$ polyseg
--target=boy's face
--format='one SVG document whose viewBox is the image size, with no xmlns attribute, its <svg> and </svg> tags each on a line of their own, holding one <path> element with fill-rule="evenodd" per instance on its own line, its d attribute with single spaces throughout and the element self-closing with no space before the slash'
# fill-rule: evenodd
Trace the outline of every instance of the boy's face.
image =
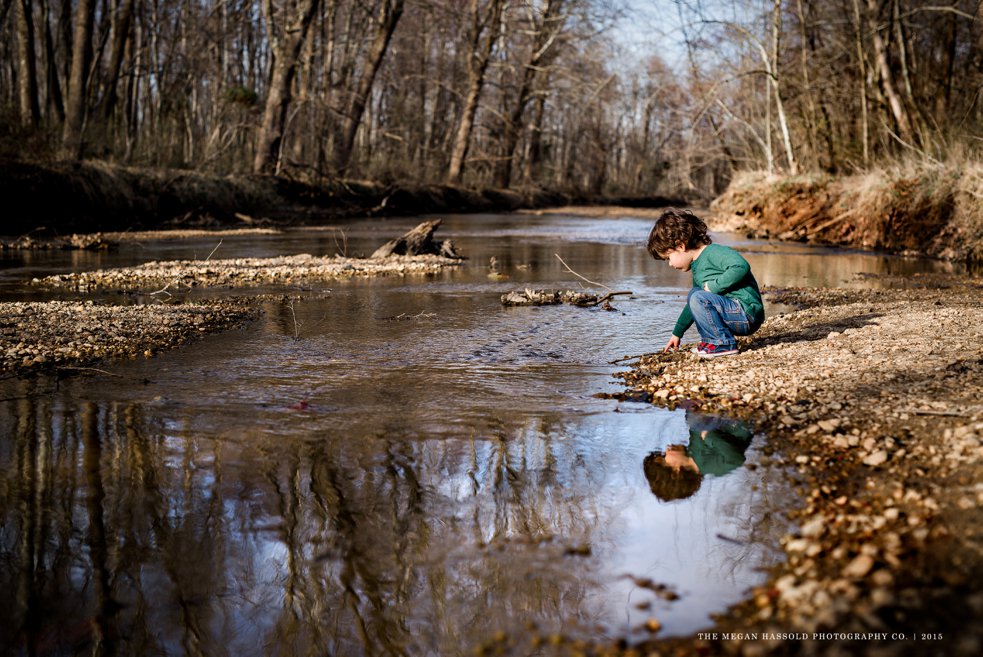
<svg viewBox="0 0 983 657">
<path fill-rule="evenodd" d="M 666 256 L 669 266 L 680 271 L 689 271 L 691 267 L 694 258 L 692 252 L 686 250 L 682 244 L 673 249 Z"/>
<path fill-rule="evenodd" d="M 677 471 L 683 468 L 688 468 L 698 471 L 698 467 L 693 459 L 687 455 L 684 447 L 675 445 L 671 445 L 666 449 L 664 457 L 666 465 Z"/>
</svg>

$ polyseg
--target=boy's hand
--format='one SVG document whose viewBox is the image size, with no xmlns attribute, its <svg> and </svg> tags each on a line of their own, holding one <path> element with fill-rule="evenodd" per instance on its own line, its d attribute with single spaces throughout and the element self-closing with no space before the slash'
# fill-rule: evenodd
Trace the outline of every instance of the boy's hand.
<svg viewBox="0 0 983 657">
<path fill-rule="evenodd" d="M 704 285 L 704 290 L 708 292 L 712 292 L 711 291 L 709 287 L 709 283 L 707 281 Z"/>
<path fill-rule="evenodd" d="M 665 353 L 672 351 L 677 351 L 679 348 L 681 340 L 678 336 L 673 335 L 669 340 L 663 351 Z"/>
</svg>

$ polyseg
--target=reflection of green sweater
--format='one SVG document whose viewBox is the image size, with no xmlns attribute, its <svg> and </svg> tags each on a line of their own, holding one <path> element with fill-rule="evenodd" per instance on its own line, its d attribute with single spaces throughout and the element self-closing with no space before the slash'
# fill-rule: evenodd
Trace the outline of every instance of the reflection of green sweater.
<svg viewBox="0 0 983 657">
<path fill-rule="evenodd" d="M 752 439 L 752 433 L 737 423 L 697 416 L 690 419 L 690 439 L 687 451 L 696 463 L 702 475 L 724 475 L 742 465 L 745 460 L 744 454 Z"/>
<path fill-rule="evenodd" d="M 707 284 L 710 292 L 730 298 L 738 301 L 751 321 L 752 327 L 758 328 L 764 320 L 764 308 L 758 285 L 745 258 L 732 248 L 716 244 L 709 244 L 691 264 L 693 287 L 701 289 Z M 679 316 L 672 334 L 680 339 L 693 322 L 693 316 L 687 303 Z"/>
</svg>

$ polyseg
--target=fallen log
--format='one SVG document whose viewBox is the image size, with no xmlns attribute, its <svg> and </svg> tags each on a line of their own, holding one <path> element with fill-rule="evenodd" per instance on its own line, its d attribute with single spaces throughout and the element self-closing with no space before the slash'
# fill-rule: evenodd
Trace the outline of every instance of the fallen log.
<svg viewBox="0 0 983 657">
<path fill-rule="evenodd" d="M 434 239 L 433 234 L 441 223 L 442 219 L 435 219 L 421 223 L 403 235 L 389 241 L 377 249 L 370 257 L 375 258 L 383 258 L 393 255 L 437 255 L 457 259 L 465 259 L 457 251 L 452 241 L 446 240 L 438 244 Z"/>
<path fill-rule="evenodd" d="M 520 291 L 513 291 L 502 295 L 501 300 L 502 304 L 508 306 L 527 306 L 558 305 L 564 303 L 584 307 L 592 307 L 603 303 L 618 295 L 632 295 L 632 291 L 613 291 L 603 295 L 597 295 L 569 290 L 565 291 L 555 290 L 534 290 L 527 288 Z"/>
</svg>

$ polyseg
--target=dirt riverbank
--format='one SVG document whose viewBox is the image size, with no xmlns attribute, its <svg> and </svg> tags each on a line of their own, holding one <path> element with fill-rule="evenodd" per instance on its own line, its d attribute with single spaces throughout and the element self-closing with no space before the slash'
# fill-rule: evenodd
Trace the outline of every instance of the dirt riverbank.
<svg viewBox="0 0 983 657">
<path fill-rule="evenodd" d="M 800 528 L 782 541 L 788 560 L 746 602 L 723 616 L 708 637 L 638 646 L 639 654 L 761 654 L 977 655 L 983 647 L 983 541 L 981 444 L 983 429 L 983 280 L 917 276 L 892 290 L 769 290 L 771 300 L 801 309 L 769 319 L 756 335 L 743 340 L 741 354 L 707 361 L 688 353 L 643 356 L 624 377 L 626 384 L 664 406 L 689 405 L 742 418 L 767 436 L 767 467 L 788 468 L 806 503 L 793 514 Z M 762 638 L 792 633 L 796 638 Z"/>
<path fill-rule="evenodd" d="M 972 161 L 948 164 L 928 163 L 871 170 L 865 173 L 839 177 L 815 173 L 782 177 L 755 172 L 737 175 L 725 192 L 710 204 L 719 230 L 741 231 L 751 236 L 875 249 L 915 255 L 926 255 L 978 267 L 983 261 L 983 166 Z"/>
<path fill-rule="evenodd" d="M 679 204 L 677 200 L 658 197 L 624 198 L 597 198 L 565 192 L 539 189 L 473 189 L 449 185 L 401 183 L 385 184 L 377 182 L 333 179 L 301 180 L 279 176 L 243 175 L 224 176 L 184 170 L 142 169 L 95 161 L 41 164 L 20 161 L 0 160 L 0 195 L 4 200 L 3 235 L 12 237 L 6 241 L 16 246 L 18 237 L 47 238 L 75 233 L 143 229 L 234 226 L 251 227 L 311 225 L 334 219 L 359 216 L 409 216 L 437 213 L 499 212 L 561 205 L 576 202 L 610 204 L 619 203 L 646 207 Z"/>
</svg>

